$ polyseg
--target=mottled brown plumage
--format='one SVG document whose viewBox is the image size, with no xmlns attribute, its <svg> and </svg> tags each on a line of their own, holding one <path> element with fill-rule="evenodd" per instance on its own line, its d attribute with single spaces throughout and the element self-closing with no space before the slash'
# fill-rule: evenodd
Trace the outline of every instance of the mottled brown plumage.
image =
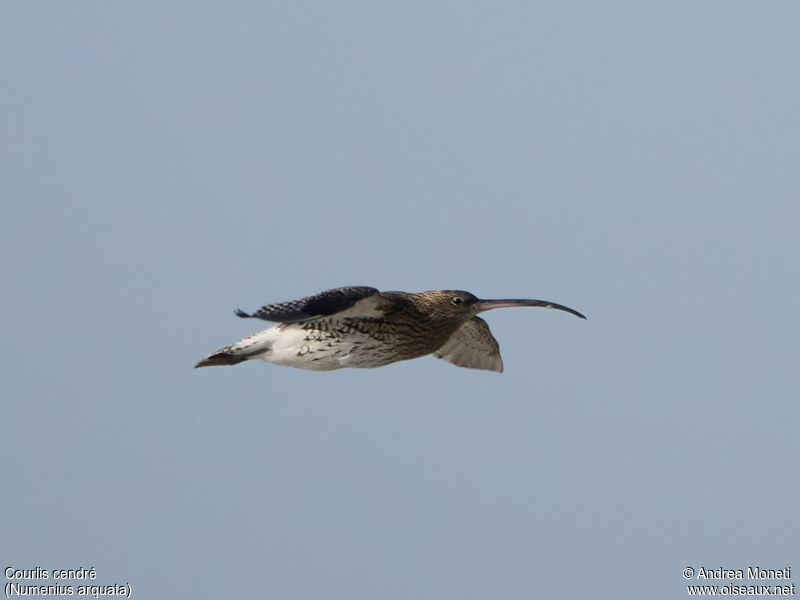
<svg viewBox="0 0 800 600">
<path fill-rule="evenodd" d="M 456 290 L 439 290 L 416 293 L 383 292 L 367 287 L 346 287 L 331 290 L 296 301 L 266 305 L 251 315 L 237 310 L 239 317 L 279 321 L 278 325 L 252 335 L 210 355 L 198 363 L 196 367 L 233 364 L 255 358 L 288 366 L 313 370 L 329 370 L 347 367 L 370 368 L 431 354 L 462 367 L 503 371 L 498 345 L 485 322 L 476 314 L 494 308 L 528 306 L 555 308 L 585 318 L 582 314 L 562 305 L 538 300 L 480 300 L 468 292 Z"/>
</svg>

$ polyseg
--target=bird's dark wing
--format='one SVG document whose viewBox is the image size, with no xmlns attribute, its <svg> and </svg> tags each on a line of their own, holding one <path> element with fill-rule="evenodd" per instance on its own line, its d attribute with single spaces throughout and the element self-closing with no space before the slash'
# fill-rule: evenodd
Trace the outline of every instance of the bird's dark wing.
<svg viewBox="0 0 800 600">
<path fill-rule="evenodd" d="M 492 370 L 498 372 L 503 372 L 503 364 L 499 349 L 499 344 L 493 336 L 486 322 L 478 317 L 474 317 L 462 325 L 434 355 L 455 365 L 468 368 Z"/>
<path fill-rule="evenodd" d="M 257 318 L 269 321 L 291 323 L 334 314 L 350 308 L 360 300 L 375 295 L 380 291 L 375 288 L 362 286 L 351 286 L 332 289 L 298 300 L 265 305 L 253 313 L 249 314 L 237 309 L 236 315 L 243 318 Z"/>
</svg>

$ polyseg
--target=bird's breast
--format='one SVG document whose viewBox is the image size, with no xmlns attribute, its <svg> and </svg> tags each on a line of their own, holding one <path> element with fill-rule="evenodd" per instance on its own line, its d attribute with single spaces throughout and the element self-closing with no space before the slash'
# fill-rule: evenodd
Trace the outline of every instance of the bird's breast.
<svg viewBox="0 0 800 600">
<path fill-rule="evenodd" d="M 329 370 L 348 367 L 361 368 L 379 367 L 393 362 L 415 358 L 434 352 L 443 344 L 452 332 L 448 333 L 425 327 L 418 323 L 396 322 L 384 319 L 363 319 L 346 318 L 317 320 L 302 323 L 282 325 L 269 353 L 263 358 L 277 364 L 313 370 Z"/>
</svg>

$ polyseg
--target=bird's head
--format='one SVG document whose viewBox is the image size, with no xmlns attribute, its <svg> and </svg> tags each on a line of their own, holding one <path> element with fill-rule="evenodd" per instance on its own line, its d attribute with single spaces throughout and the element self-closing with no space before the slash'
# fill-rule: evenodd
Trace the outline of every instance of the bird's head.
<svg viewBox="0 0 800 600">
<path fill-rule="evenodd" d="M 500 299 L 486 300 L 480 299 L 468 292 L 461 290 L 434 290 L 416 294 L 424 310 L 433 316 L 456 319 L 465 322 L 479 313 L 497 308 L 516 307 L 539 307 L 552 308 L 568 312 L 583 319 L 587 318 L 573 309 L 553 302 L 530 299 Z"/>
<path fill-rule="evenodd" d="M 477 304 L 480 300 L 469 292 L 458 290 L 433 290 L 415 294 L 421 311 L 437 318 L 453 319 L 464 322 L 476 315 L 479 311 Z"/>
</svg>

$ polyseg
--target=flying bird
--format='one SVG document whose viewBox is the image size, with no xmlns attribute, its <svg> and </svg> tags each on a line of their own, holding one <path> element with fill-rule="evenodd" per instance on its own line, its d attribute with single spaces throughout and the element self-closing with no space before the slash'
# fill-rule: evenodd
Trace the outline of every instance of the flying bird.
<svg viewBox="0 0 800 600">
<path fill-rule="evenodd" d="M 503 366 L 498 343 L 479 313 L 496 308 L 531 306 L 559 309 L 584 319 L 584 315 L 568 307 L 548 301 L 525 299 L 483 300 L 466 291 L 440 290 L 411 293 L 396 291 L 381 292 L 373 287 L 351 286 L 332 289 L 299 300 L 265 305 L 250 315 L 238 309 L 235 314 L 242 318 L 255 318 L 278 323 L 217 351 L 198 362 L 195 367 L 234 365 L 250 359 L 258 359 L 285 366 L 320 371 L 348 368 L 373 368 L 430 354 L 462 367 L 502 372 Z"/>
</svg>

